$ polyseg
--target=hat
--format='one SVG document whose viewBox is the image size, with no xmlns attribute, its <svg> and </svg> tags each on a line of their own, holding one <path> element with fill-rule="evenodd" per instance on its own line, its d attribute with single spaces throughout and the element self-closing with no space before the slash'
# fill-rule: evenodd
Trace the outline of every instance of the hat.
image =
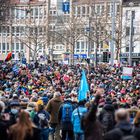
<svg viewBox="0 0 140 140">
<path fill-rule="evenodd" d="M 10 106 L 20 106 L 20 103 L 17 101 L 11 101 Z"/>
<path fill-rule="evenodd" d="M 42 100 L 44 104 L 47 104 L 48 100 L 48 97 L 41 97 L 40 100 Z"/>
<path fill-rule="evenodd" d="M 43 105 L 43 101 L 42 100 L 38 100 L 37 103 L 37 105 Z"/>
<path fill-rule="evenodd" d="M 30 102 L 27 107 L 27 110 L 31 111 L 32 110 L 33 110 L 36 105 L 36 103 L 34 102 Z"/>
</svg>

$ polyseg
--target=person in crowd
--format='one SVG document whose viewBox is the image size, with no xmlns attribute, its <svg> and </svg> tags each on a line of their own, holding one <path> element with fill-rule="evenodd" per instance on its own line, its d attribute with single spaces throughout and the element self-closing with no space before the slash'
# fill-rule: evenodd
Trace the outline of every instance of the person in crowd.
<svg viewBox="0 0 140 140">
<path fill-rule="evenodd" d="M 86 107 L 85 106 L 86 101 L 84 100 L 80 101 L 79 100 L 78 107 L 73 111 L 72 116 L 71 122 L 72 120 L 74 134 L 75 140 L 84 140 L 84 130 L 83 132 L 81 122 L 83 117 L 87 112 L 88 111 Z"/>
<path fill-rule="evenodd" d="M 14 101 L 14 100 L 10 102 L 10 125 L 11 125 L 15 124 L 20 110 L 20 103 L 18 101 Z"/>
<path fill-rule="evenodd" d="M 45 110 L 44 109 L 44 105 L 42 100 L 38 100 L 37 104 L 38 106 L 38 110 L 34 117 L 33 121 L 37 127 L 38 126 L 40 129 L 41 127 L 41 122 L 42 120 L 46 120 L 47 122 L 47 119 L 49 123 L 50 117 L 49 113 Z"/>
<path fill-rule="evenodd" d="M 115 115 L 116 125 L 114 129 L 110 131 L 105 134 L 105 138 L 103 139 L 108 140 L 120 140 L 124 137 L 128 136 L 133 135 L 134 131 L 134 130 L 130 122 L 130 119 L 128 111 L 125 109 L 122 108 L 118 109 L 115 113 Z"/>
<path fill-rule="evenodd" d="M 133 121 L 135 127 L 138 128 L 140 128 L 140 111 L 137 111 L 136 115 L 134 119 L 134 123 Z"/>
<path fill-rule="evenodd" d="M 74 139 L 73 134 L 73 128 L 71 120 L 72 116 L 72 113 L 74 109 L 74 107 L 72 103 L 71 99 L 69 95 L 66 95 L 64 99 L 64 103 L 60 106 L 59 114 L 58 118 L 59 116 L 59 121 L 61 125 L 62 135 L 62 140 L 66 140 L 67 139 L 72 140 Z"/>
<path fill-rule="evenodd" d="M 41 140 L 40 134 L 40 130 L 36 127 L 30 119 L 29 113 L 25 112 L 26 111 L 21 110 L 19 114 L 18 120 L 16 124 L 12 125 L 9 129 L 9 130 L 8 134 L 9 132 L 8 139 L 11 140 Z"/>
<path fill-rule="evenodd" d="M 47 120 L 44 116 L 44 118 L 40 120 L 40 121 L 41 135 L 40 133 L 41 137 L 41 140 L 49 140 L 49 134 L 53 133 L 53 130 L 50 126 L 49 128 L 49 124 L 48 119 Z"/>
<path fill-rule="evenodd" d="M 8 140 L 8 136 L 7 131 L 9 127 L 9 122 L 10 118 L 9 114 L 4 112 L 5 110 L 5 106 L 4 102 L 0 101 L 0 139 L 3 140 Z"/>
<path fill-rule="evenodd" d="M 108 131 L 112 130 L 115 124 L 114 113 L 114 106 L 112 104 L 112 100 L 110 98 L 106 98 L 106 101 L 104 106 L 102 110 L 99 115 L 99 120 L 101 123 L 102 124 L 104 133 L 108 132 Z"/>
<path fill-rule="evenodd" d="M 34 120 L 34 118 L 38 110 L 38 106 L 36 102 L 29 102 L 27 106 L 26 111 L 28 111 L 32 120 Z"/>
<path fill-rule="evenodd" d="M 51 127 L 55 129 L 55 133 L 50 133 L 50 135 L 55 135 L 55 139 L 60 139 L 60 133 L 64 130 L 63 128 L 61 132 L 59 123 L 60 119 L 58 118 L 59 110 L 63 100 L 65 99 L 65 93 L 70 95 L 71 100 L 74 107 L 75 112 L 75 116 L 73 116 L 73 130 L 76 135 L 78 130 L 83 133 L 88 140 L 92 137 L 101 139 L 105 135 L 110 131 L 116 129 L 118 122 L 112 123 L 114 116 L 114 112 L 119 110 L 119 108 L 130 109 L 130 110 L 135 107 L 137 112 L 138 108 L 140 108 L 140 65 L 133 67 L 132 79 L 128 80 L 125 80 L 122 78 L 123 66 L 111 66 L 107 64 L 99 64 L 95 67 L 91 64 L 87 65 L 77 64 L 72 65 L 60 64 L 54 61 L 47 64 L 39 64 L 39 63 L 35 66 L 34 62 L 24 65 L 20 63 L 15 63 L 11 61 L 10 63 L 6 62 L 0 63 L 0 101 L 4 102 L 6 109 L 1 113 L 1 117 L 0 121 L 5 125 L 8 130 L 7 123 L 10 126 L 16 123 L 21 108 L 30 113 L 31 119 L 32 121 L 36 120 L 37 127 L 44 129 L 47 137 L 48 131 Z M 79 90 L 82 69 L 84 69 L 87 77 L 87 81 L 89 85 L 89 94 L 88 92 L 85 105 L 87 108 L 87 114 L 83 121 L 81 127 L 80 122 L 76 117 L 77 110 L 78 104 L 77 106 L 78 101 L 77 98 Z M 122 126 L 126 126 L 130 123 L 133 125 L 133 121 L 135 130 L 134 136 L 139 140 L 139 121 L 134 121 L 132 120 L 138 120 L 138 116 L 136 119 L 134 112 L 130 112 L 129 122 L 126 121 L 128 124 Z M 38 108 L 37 102 L 41 100 L 43 101 L 43 105 L 50 115 L 49 128 L 48 127 L 44 115 L 37 115 L 40 110 L 42 112 L 40 107 Z M 91 114 L 95 115 L 98 99 L 95 94 L 97 89 L 101 89 L 102 93 L 100 97 L 98 110 L 97 117 L 93 117 L 91 120 L 86 118 L 90 118 Z M 98 124 L 97 130 L 100 130 L 95 134 L 96 131 L 92 129 Z M 76 119 L 78 122 L 80 127 L 76 129 Z M 93 125 L 88 125 L 91 127 L 85 127 L 91 122 L 93 122 Z M 12 68 L 17 66 L 17 72 Z M 101 131 L 104 131 L 101 137 L 99 137 Z M 102 125 L 102 130 L 99 122 L 97 118 L 98 118 Z M 10 120 L 8 122 L 8 116 L 10 116 Z M 92 111 L 95 106 L 95 109 L 92 113 Z M 33 106 L 32 102 L 35 103 Z M 39 119 L 34 119 L 35 117 Z M 119 123 L 121 126 L 123 125 Z"/>
<path fill-rule="evenodd" d="M 60 107 L 62 103 L 61 96 L 60 92 L 56 92 L 55 91 L 54 96 L 51 100 L 50 99 L 46 107 L 46 109 L 50 114 L 50 125 L 55 131 L 54 136 L 50 136 L 53 137 L 51 138 L 55 140 L 59 140 L 61 139 L 60 134 L 60 126 L 58 118 L 59 110 Z"/>
<path fill-rule="evenodd" d="M 101 92 L 99 91 L 98 91 L 94 100 L 88 113 L 83 117 L 82 122 L 82 129 L 84 130 L 84 134 L 85 140 L 103 140 L 103 132 L 102 127 L 96 116 L 97 116 L 97 110 L 100 98 L 101 98 L 101 94 L 100 96 Z"/>
</svg>

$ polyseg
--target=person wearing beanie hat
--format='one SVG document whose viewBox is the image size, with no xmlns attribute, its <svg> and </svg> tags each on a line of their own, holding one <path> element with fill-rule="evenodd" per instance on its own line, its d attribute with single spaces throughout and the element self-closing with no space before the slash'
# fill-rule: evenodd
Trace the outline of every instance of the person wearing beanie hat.
<svg viewBox="0 0 140 140">
<path fill-rule="evenodd" d="M 74 109 L 74 107 L 72 103 L 71 98 L 69 95 L 65 95 L 64 102 L 60 107 L 58 117 L 60 125 L 61 123 L 62 135 L 62 140 L 65 140 L 66 138 L 66 137 L 71 140 L 73 140 L 73 129 L 71 120 L 72 116 L 72 113 Z"/>
<path fill-rule="evenodd" d="M 49 123 L 50 118 L 50 114 L 44 109 L 44 105 L 42 100 L 38 100 L 37 105 L 38 105 L 38 109 L 33 119 L 33 121 L 36 125 L 37 126 L 40 128 L 41 126 L 40 121 L 45 119 L 48 120 Z"/>
<path fill-rule="evenodd" d="M 43 106 L 44 105 L 42 100 L 38 100 L 37 103 L 37 105 L 42 105 Z"/>
<path fill-rule="evenodd" d="M 16 121 L 20 108 L 20 103 L 16 100 L 14 100 L 10 102 L 10 125 L 12 125 L 16 123 Z"/>
</svg>

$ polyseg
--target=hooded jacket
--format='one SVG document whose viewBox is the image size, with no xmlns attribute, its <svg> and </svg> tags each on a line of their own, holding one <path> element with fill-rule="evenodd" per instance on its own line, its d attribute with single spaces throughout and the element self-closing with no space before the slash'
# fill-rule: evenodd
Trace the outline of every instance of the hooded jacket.
<svg viewBox="0 0 140 140">
<path fill-rule="evenodd" d="M 58 124 L 59 123 L 58 118 L 59 109 L 62 103 L 61 99 L 59 98 L 61 97 L 55 97 L 57 98 L 52 98 L 48 103 L 46 107 L 46 109 L 50 114 L 50 123 L 54 124 Z"/>
<path fill-rule="evenodd" d="M 132 135 L 133 131 L 133 127 L 132 126 L 129 122 L 125 121 L 121 121 L 123 122 L 118 123 L 115 128 L 111 131 L 107 133 L 106 132 L 105 139 L 103 140 L 121 140 L 123 136 L 127 136 Z"/>
</svg>

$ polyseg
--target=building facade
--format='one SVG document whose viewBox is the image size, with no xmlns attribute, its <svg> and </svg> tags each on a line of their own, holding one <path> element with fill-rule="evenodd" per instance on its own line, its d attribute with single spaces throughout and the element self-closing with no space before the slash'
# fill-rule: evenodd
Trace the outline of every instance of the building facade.
<svg viewBox="0 0 140 140">
<path fill-rule="evenodd" d="M 59 8 L 59 12 L 58 12 L 56 7 L 56 17 L 55 16 L 56 21 L 54 22 L 58 22 L 57 19 L 58 16 L 60 21 L 60 16 L 63 20 L 63 25 L 60 26 L 60 23 L 59 25 L 59 29 L 64 30 L 66 31 L 64 32 L 68 32 L 69 36 L 65 34 L 66 40 L 65 38 L 65 43 L 63 42 L 64 49 L 65 53 L 70 53 L 68 54 L 74 53 L 74 58 L 76 59 L 85 58 L 89 58 L 94 59 L 95 53 L 97 53 L 98 59 L 99 62 L 103 61 L 103 53 L 104 51 L 110 53 L 111 43 L 111 38 L 112 10 L 113 4 L 111 0 L 87 0 L 89 1 L 81 0 L 72 0 L 74 1 L 66 0 L 68 1 L 63 1 L 61 5 L 62 11 L 61 13 Z M 118 1 L 115 1 L 115 17 L 114 17 L 116 29 L 115 32 L 121 28 L 121 4 L 120 0 L 116 0 Z M 66 7 L 64 11 L 64 7 L 63 7 L 65 2 L 67 2 L 73 6 L 69 5 L 70 7 L 71 8 Z M 117 52 L 115 47 L 113 52 Z M 66 9 L 70 9 L 70 11 L 65 11 Z M 60 4 L 60 0 L 58 0 L 59 5 Z M 72 43 L 71 40 L 75 40 Z M 57 39 L 55 43 L 57 44 Z M 57 28 L 57 25 L 54 26 Z M 74 31 L 73 33 L 71 32 Z"/>
<path fill-rule="evenodd" d="M 125 35 L 122 39 L 122 44 L 121 55 L 122 61 L 128 61 L 129 59 L 129 54 L 130 56 L 131 54 L 132 63 L 135 65 L 140 63 L 140 1 L 138 0 L 124 0 L 122 6 L 123 11 L 122 26 L 122 30 L 124 30 Z M 133 50 L 132 51 L 132 53 L 130 54 L 129 49 Z M 131 47 L 130 45 L 131 42 Z"/>
<path fill-rule="evenodd" d="M 47 18 L 48 6 L 48 2 L 45 0 L 11 0 L 11 5 L 9 11 L 10 15 L 8 18 L 7 22 L 2 26 L 0 26 L 0 54 L 5 54 L 5 56 L 8 52 L 12 52 L 14 60 L 19 60 L 23 57 L 27 58 L 28 62 L 30 60 L 36 59 L 37 57 L 46 53 L 47 35 L 47 24 L 48 16 Z"/>
</svg>

